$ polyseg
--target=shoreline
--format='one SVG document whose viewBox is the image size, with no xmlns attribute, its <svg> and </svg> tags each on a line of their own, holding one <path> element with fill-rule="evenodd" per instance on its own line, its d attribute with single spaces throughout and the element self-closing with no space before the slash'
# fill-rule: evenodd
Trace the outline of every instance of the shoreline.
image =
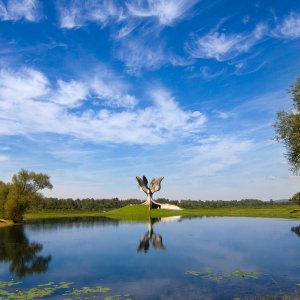
<svg viewBox="0 0 300 300">
<path fill-rule="evenodd" d="M 139 220 L 143 220 L 152 217 L 162 217 L 177 216 L 190 217 L 221 216 L 250 217 L 282 218 L 291 219 L 300 219 L 300 206 L 295 205 L 287 206 L 288 205 L 269 207 L 254 207 L 232 208 L 213 208 L 193 209 L 171 210 L 165 210 L 159 209 L 149 212 L 148 207 L 141 205 L 134 205 L 130 206 L 125 206 L 125 207 L 104 212 L 78 211 L 60 211 L 38 212 L 25 213 L 25 220 L 53 218 L 78 217 L 98 217 L 105 217 L 118 219 Z"/>
<path fill-rule="evenodd" d="M 149 211 L 148 207 L 141 205 L 134 205 L 108 211 L 97 212 L 93 211 L 58 211 L 36 212 L 29 212 L 25 214 L 24 221 L 30 220 L 49 219 L 69 218 L 76 217 L 104 217 L 126 221 L 145 221 L 149 220 L 149 217 L 157 218 L 179 216 L 187 218 L 191 217 L 241 217 L 280 218 L 294 220 L 300 220 L 300 206 L 293 205 L 289 206 L 285 205 L 281 206 L 267 207 L 220 208 L 187 209 L 177 210 L 166 210 L 160 209 Z M 0 219 L 0 228 L 16 225 L 20 225 L 9 221 Z"/>
<path fill-rule="evenodd" d="M 0 219 L 0 228 L 11 226 L 17 225 L 20 223 L 15 223 L 11 221 L 8 220 Z"/>
</svg>

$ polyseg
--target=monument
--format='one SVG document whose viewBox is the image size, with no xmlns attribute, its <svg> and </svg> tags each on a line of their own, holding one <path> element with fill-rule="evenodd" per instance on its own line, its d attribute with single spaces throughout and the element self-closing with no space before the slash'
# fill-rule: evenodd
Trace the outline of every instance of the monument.
<svg viewBox="0 0 300 300">
<path fill-rule="evenodd" d="M 161 208 L 161 204 L 160 204 L 153 200 L 152 196 L 153 194 L 161 189 L 161 182 L 164 178 L 165 177 L 153 178 L 152 180 L 149 187 L 148 186 L 148 181 L 146 177 L 144 175 L 141 179 L 139 176 L 136 176 L 136 178 L 140 187 L 140 190 L 146 193 L 147 197 L 147 200 L 142 204 L 149 205 L 149 210 L 151 210 L 153 208 Z"/>
<path fill-rule="evenodd" d="M 163 176 L 158 178 L 153 178 L 151 181 L 150 185 L 148 187 L 148 181 L 146 177 L 144 175 L 142 178 L 138 176 L 136 176 L 136 180 L 137 180 L 141 191 L 145 192 L 147 196 L 147 200 L 142 204 L 149 206 L 149 210 L 158 208 L 176 210 L 181 210 L 181 208 L 175 205 L 167 204 L 161 204 L 153 200 L 152 195 L 153 197 L 153 194 L 161 189 L 161 182 L 164 178 Z"/>
</svg>

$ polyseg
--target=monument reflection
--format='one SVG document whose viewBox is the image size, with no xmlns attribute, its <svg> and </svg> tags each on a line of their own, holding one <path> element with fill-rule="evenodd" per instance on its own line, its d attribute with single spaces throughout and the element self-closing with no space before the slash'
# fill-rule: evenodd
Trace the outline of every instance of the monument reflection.
<svg viewBox="0 0 300 300">
<path fill-rule="evenodd" d="M 9 262 L 9 271 L 14 274 L 19 278 L 21 278 L 37 273 L 43 273 L 47 271 L 49 263 L 51 260 L 51 255 L 45 256 L 39 255 L 43 248 L 43 245 L 39 243 L 29 241 L 24 231 L 24 226 L 11 226 L 10 227 L 2 228 L 0 231 L 0 262 Z"/>
<path fill-rule="evenodd" d="M 154 224 L 159 222 L 162 220 L 159 218 L 152 218 L 150 217 L 148 223 L 147 221 L 147 226 L 148 230 L 145 234 L 140 237 L 140 241 L 137 250 L 138 253 L 144 251 L 142 252 L 147 253 L 150 247 L 150 242 L 155 249 L 164 250 L 165 250 L 165 248 L 163 244 L 162 236 L 161 235 L 154 232 L 153 227 Z"/>
</svg>

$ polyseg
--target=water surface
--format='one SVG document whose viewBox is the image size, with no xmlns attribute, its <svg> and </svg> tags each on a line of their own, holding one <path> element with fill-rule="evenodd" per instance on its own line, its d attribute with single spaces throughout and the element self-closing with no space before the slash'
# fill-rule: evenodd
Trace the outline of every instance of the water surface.
<svg viewBox="0 0 300 300">
<path fill-rule="evenodd" d="M 103 218 L 84 218 L 36 221 L 20 226 L 0 228 L 0 281 L 6 282 L 11 280 L 23 282 L 16 287 L 21 290 L 50 282 L 72 282 L 72 288 L 88 287 L 92 288 L 100 286 L 112 289 L 104 293 L 84 295 L 89 299 L 125 299 L 250 299 L 256 296 L 275 295 L 281 293 L 292 294 L 300 290 L 300 261 L 299 257 L 300 233 L 300 221 L 276 219 L 218 217 L 201 218 L 153 219 L 146 223 L 129 223 Z M 62 296 L 63 292 L 59 291 L 48 297 L 50 299 L 75 299 L 75 296 Z"/>
</svg>

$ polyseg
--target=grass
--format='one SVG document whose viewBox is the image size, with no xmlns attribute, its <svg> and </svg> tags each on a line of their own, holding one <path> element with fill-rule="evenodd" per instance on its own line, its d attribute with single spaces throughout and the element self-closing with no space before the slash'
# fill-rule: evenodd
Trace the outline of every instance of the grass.
<svg viewBox="0 0 300 300">
<path fill-rule="evenodd" d="M 57 211 L 37 212 L 30 212 L 25 214 L 25 220 L 40 219 L 60 218 L 75 217 L 104 216 L 105 216 L 105 212 L 82 211 L 75 211 L 69 210 L 71 211 Z"/>
<path fill-rule="evenodd" d="M 224 216 L 247 217 L 281 218 L 294 219 L 300 219 L 300 206 L 291 206 L 287 205 L 279 206 L 255 207 L 231 208 L 208 208 L 198 209 L 170 210 L 160 210 L 160 209 L 149 211 L 147 206 L 141 205 L 133 205 L 105 212 L 92 212 L 70 211 L 35 212 L 25 214 L 25 219 L 41 219 L 52 218 L 73 217 L 102 216 L 127 221 L 143 221 L 148 220 L 149 217 L 162 217 L 175 216 L 192 217 L 215 216 Z"/>
</svg>

